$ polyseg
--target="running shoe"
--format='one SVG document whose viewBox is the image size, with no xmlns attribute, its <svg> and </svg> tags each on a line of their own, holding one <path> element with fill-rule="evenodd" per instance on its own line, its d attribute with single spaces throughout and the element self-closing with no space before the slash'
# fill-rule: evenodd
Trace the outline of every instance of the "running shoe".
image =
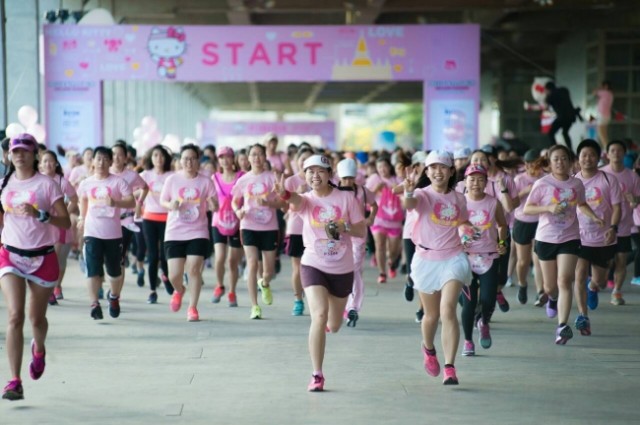
<svg viewBox="0 0 640 425">
<path fill-rule="evenodd" d="M 302 316 L 304 311 L 304 301 L 302 300 L 294 300 L 292 312 L 293 317 L 294 316 Z"/>
<path fill-rule="evenodd" d="M 156 304 L 158 299 L 158 297 L 157 292 L 151 292 L 149 295 L 147 302 L 149 304 Z"/>
<path fill-rule="evenodd" d="M 272 292 L 270 286 L 264 286 L 264 278 L 263 280 L 262 278 L 258 280 L 258 287 L 260 288 L 263 302 L 267 305 L 271 305 L 273 303 L 273 299 Z"/>
<path fill-rule="evenodd" d="M 556 317 L 558 312 L 557 309 L 557 300 L 552 300 L 550 297 L 546 305 L 546 313 L 548 318 L 554 318 Z"/>
<path fill-rule="evenodd" d="M 189 307 L 187 313 L 187 320 L 190 322 L 195 322 L 199 321 L 199 315 L 198 311 L 196 307 Z"/>
<path fill-rule="evenodd" d="M 546 293 L 542 292 L 541 292 L 536 295 L 536 300 L 534 304 L 534 306 L 539 307 L 545 306 L 547 304 L 548 300 L 548 296 Z"/>
<path fill-rule="evenodd" d="M 354 309 L 350 309 L 352 310 L 349 310 L 347 316 L 348 320 L 347 325 L 349 327 L 356 327 L 356 324 L 359 318 L 358 312 Z"/>
<path fill-rule="evenodd" d="M 95 320 L 102 320 L 103 318 L 103 313 L 100 305 L 99 302 L 97 302 L 92 304 L 90 313 L 91 317 Z"/>
<path fill-rule="evenodd" d="M 179 291 L 175 290 L 172 295 L 170 303 L 170 307 L 171 311 L 176 312 L 180 310 L 182 302 L 182 300 L 184 292 L 180 293 Z"/>
<path fill-rule="evenodd" d="M 618 306 L 625 305 L 625 301 L 621 292 L 614 292 L 616 293 L 612 293 L 610 303 L 613 305 Z"/>
<path fill-rule="evenodd" d="M 120 313 L 119 297 L 114 297 L 110 294 L 108 300 L 109 304 L 108 309 L 109 313 L 112 318 L 116 318 L 119 317 Z"/>
<path fill-rule="evenodd" d="M 575 322 L 575 326 L 578 331 L 579 331 L 581 335 L 586 336 L 592 335 L 591 334 L 590 321 L 588 317 L 585 316 L 580 314 L 576 319 Z"/>
<path fill-rule="evenodd" d="M 424 366 L 426 371 L 430 376 L 437 377 L 440 373 L 440 365 L 438 361 L 437 356 L 435 349 L 430 353 L 424 345 L 422 345 L 422 349 L 424 357 Z"/>
<path fill-rule="evenodd" d="M 217 285 L 214 290 L 213 292 L 213 296 L 211 302 L 214 303 L 219 303 L 222 297 L 225 293 L 225 287 L 221 285 Z"/>
<path fill-rule="evenodd" d="M 387 282 L 387 278 L 386 274 L 382 273 L 380 273 L 377 280 L 378 283 L 383 284 Z"/>
<path fill-rule="evenodd" d="M 615 282 L 612 280 L 608 280 L 607 283 L 607 288 L 610 289 L 614 289 L 615 287 Z"/>
<path fill-rule="evenodd" d="M 311 381 L 310 382 L 308 386 L 308 391 L 311 392 L 319 392 L 323 391 L 325 380 L 324 376 L 312 375 Z"/>
<path fill-rule="evenodd" d="M 138 273 L 137 264 L 134 262 L 131 266 L 131 270 L 133 274 L 137 274 Z"/>
<path fill-rule="evenodd" d="M 230 292 L 228 295 L 228 303 L 229 307 L 236 307 L 238 306 L 236 294 L 234 292 Z"/>
<path fill-rule="evenodd" d="M 477 327 L 480 334 L 480 342 L 481 346 L 485 349 L 489 349 L 492 344 L 492 340 L 490 332 L 490 328 L 489 323 L 485 323 L 481 317 L 477 322 Z"/>
<path fill-rule="evenodd" d="M 630 282 L 633 285 L 640 285 L 640 276 L 636 277 L 633 277 Z"/>
<path fill-rule="evenodd" d="M 458 385 L 459 383 L 456 373 L 455 367 L 451 366 L 450 367 L 446 367 L 444 368 L 443 377 L 443 384 L 446 385 Z"/>
<path fill-rule="evenodd" d="M 424 311 L 421 307 L 415 314 L 415 319 L 416 323 L 421 323 L 422 320 L 424 316 Z"/>
<path fill-rule="evenodd" d="M 4 387 L 3 394 L 2 398 L 8 400 L 13 401 L 20 400 L 24 399 L 23 389 L 21 380 L 17 379 L 13 379 Z"/>
<path fill-rule="evenodd" d="M 510 287 L 514 286 L 513 280 L 512 277 L 509 277 L 506 282 L 505 285 L 505 287 Z"/>
<path fill-rule="evenodd" d="M 473 342 L 474 341 L 469 341 L 465 340 L 464 345 L 464 347 L 462 353 L 463 356 L 475 356 L 475 346 Z"/>
<path fill-rule="evenodd" d="M 561 325 L 557 326 L 555 343 L 558 345 L 565 345 L 567 341 L 573 337 L 573 333 L 571 329 L 568 325 L 564 324 L 566 325 Z"/>
<path fill-rule="evenodd" d="M 56 297 L 54 293 L 52 292 L 49 297 L 48 302 L 49 305 L 51 306 L 58 305 L 58 302 Z"/>
<path fill-rule="evenodd" d="M 137 286 L 139 287 L 143 287 L 145 283 L 144 278 L 145 274 L 144 269 L 139 269 L 141 270 L 137 271 Z"/>
<path fill-rule="evenodd" d="M 162 281 L 166 291 L 169 295 L 173 295 L 174 291 L 174 287 L 173 286 L 170 282 L 167 276 L 163 273 L 161 275 L 161 281 Z"/>
<path fill-rule="evenodd" d="M 256 305 L 253 305 L 251 310 L 250 319 L 260 319 L 262 318 L 262 314 L 260 306 Z"/>
<path fill-rule="evenodd" d="M 32 359 L 29 365 L 29 370 L 30 376 L 33 380 L 37 380 L 43 375 L 45 368 L 45 363 L 46 349 L 43 353 L 37 354 L 35 351 L 35 340 L 31 340 L 31 347 Z"/>
<path fill-rule="evenodd" d="M 518 290 L 518 294 L 517 297 L 520 304 L 524 305 L 527 303 L 528 299 L 528 287 L 526 286 L 519 286 Z"/>
<path fill-rule="evenodd" d="M 60 287 L 56 287 L 55 289 L 54 287 L 54 295 L 55 295 L 57 300 L 63 300 L 64 298 L 63 293 Z"/>
<path fill-rule="evenodd" d="M 394 279 L 395 279 L 397 275 L 397 271 L 396 270 L 391 268 L 389 271 L 389 278 Z"/>
<path fill-rule="evenodd" d="M 505 313 L 509 311 L 510 307 L 510 306 L 504 295 L 502 291 L 498 291 L 496 299 L 500 310 Z"/>
<path fill-rule="evenodd" d="M 594 310 L 597 309 L 599 302 L 599 297 L 598 290 L 592 290 L 590 286 L 590 279 L 587 279 L 587 305 L 590 310 Z"/>
<path fill-rule="evenodd" d="M 408 302 L 412 302 L 414 298 L 414 284 L 411 278 L 409 276 L 408 280 L 405 285 L 404 294 L 405 300 Z"/>
</svg>

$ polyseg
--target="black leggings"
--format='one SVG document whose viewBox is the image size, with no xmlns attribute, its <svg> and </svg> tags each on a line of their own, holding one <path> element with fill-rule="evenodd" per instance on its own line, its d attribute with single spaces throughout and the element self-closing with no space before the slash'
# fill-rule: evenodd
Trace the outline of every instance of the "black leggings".
<svg viewBox="0 0 640 425">
<path fill-rule="evenodd" d="M 633 255 L 634 269 L 634 273 L 633 277 L 640 277 L 640 233 L 631 233 L 631 240 L 634 246 Z"/>
<path fill-rule="evenodd" d="M 502 286 L 506 285 L 508 278 L 508 267 L 511 248 L 511 237 L 509 232 L 505 240 L 506 248 L 506 253 L 493 261 L 498 264 L 497 277 L 497 285 Z"/>
<path fill-rule="evenodd" d="M 155 291 L 157 287 L 158 273 L 158 262 L 160 261 L 161 267 L 165 275 L 168 276 L 168 267 L 165 255 L 164 244 L 164 236 L 166 223 L 157 221 L 143 219 L 143 230 L 148 256 L 148 273 L 151 291 Z"/>
<path fill-rule="evenodd" d="M 492 266 L 487 272 L 481 275 L 473 273 L 472 281 L 469 288 L 470 300 L 463 296 L 463 305 L 461 317 L 465 340 L 472 340 L 476 307 L 480 301 L 482 312 L 482 320 L 486 323 L 492 312 L 496 302 L 498 269 L 499 267 L 499 259 L 494 259 Z M 478 299 L 478 288 L 480 294 Z"/>
<path fill-rule="evenodd" d="M 135 254 L 137 261 L 142 262 L 144 261 L 146 254 L 146 244 L 144 236 L 144 232 L 141 228 L 142 231 L 134 233 Z"/>
<path fill-rule="evenodd" d="M 412 240 L 407 238 L 408 239 L 403 239 L 403 243 L 406 260 L 407 268 L 407 273 L 408 277 L 410 277 L 411 271 L 411 263 L 416 250 L 416 247 Z"/>
</svg>

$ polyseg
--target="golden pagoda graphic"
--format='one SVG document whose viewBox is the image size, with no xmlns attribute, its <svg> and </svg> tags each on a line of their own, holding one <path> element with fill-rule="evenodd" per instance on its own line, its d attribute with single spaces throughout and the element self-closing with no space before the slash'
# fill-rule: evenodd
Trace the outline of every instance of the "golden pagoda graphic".
<svg viewBox="0 0 640 425">
<path fill-rule="evenodd" d="M 366 41 L 363 32 L 361 32 L 357 44 L 354 57 L 352 61 L 344 60 L 339 60 L 334 64 L 332 72 L 332 80 L 390 80 L 393 78 L 391 66 L 388 59 L 383 62 L 379 60 L 374 64 L 370 56 Z"/>
</svg>

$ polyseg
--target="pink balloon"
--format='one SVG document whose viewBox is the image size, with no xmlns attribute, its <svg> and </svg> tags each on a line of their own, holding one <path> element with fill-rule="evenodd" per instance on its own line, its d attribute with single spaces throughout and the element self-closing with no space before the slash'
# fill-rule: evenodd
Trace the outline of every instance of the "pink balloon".
<svg viewBox="0 0 640 425">
<path fill-rule="evenodd" d="M 151 116 L 144 116 L 141 121 L 141 125 L 144 131 L 151 132 L 157 129 L 157 122 L 155 118 Z"/>
<path fill-rule="evenodd" d="M 38 114 L 35 108 L 29 105 L 25 105 L 20 107 L 18 111 L 18 120 L 24 127 L 28 128 L 36 124 L 38 120 Z"/>
<path fill-rule="evenodd" d="M 33 124 L 33 125 L 27 128 L 27 133 L 31 134 L 38 141 L 36 142 L 43 143 L 46 139 L 46 132 L 43 126 L 39 124 Z"/>
<path fill-rule="evenodd" d="M 25 128 L 20 124 L 16 123 L 11 123 L 6 127 L 5 131 L 7 137 L 12 138 L 16 137 L 20 134 L 24 133 L 25 132 Z"/>
</svg>

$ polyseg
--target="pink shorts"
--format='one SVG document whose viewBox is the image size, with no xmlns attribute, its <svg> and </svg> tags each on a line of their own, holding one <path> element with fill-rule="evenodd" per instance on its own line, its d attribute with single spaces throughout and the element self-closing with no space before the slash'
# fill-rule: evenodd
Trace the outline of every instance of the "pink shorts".
<svg viewBox="0 0 640 425">
<path fill-rule="evenodd" d="M 10 253 L 4 246 L 0 250 L 0 278 L 7 274 L 14 274 L 45 288 L 54 288 L 59 277 L 59 266 L 56 254 L 52 252 L 40 257 L 22 257 L 16 254 Z"/>
<path fill-rule="evenodd" d="M 371 227 L 371 231 L 373 234 L 378 233 L 382 233 L 391 238 L 397 238 L 401 237 L 403 228 L 389 228 L 381 226 L 375 225 Z"/>
</svg>

